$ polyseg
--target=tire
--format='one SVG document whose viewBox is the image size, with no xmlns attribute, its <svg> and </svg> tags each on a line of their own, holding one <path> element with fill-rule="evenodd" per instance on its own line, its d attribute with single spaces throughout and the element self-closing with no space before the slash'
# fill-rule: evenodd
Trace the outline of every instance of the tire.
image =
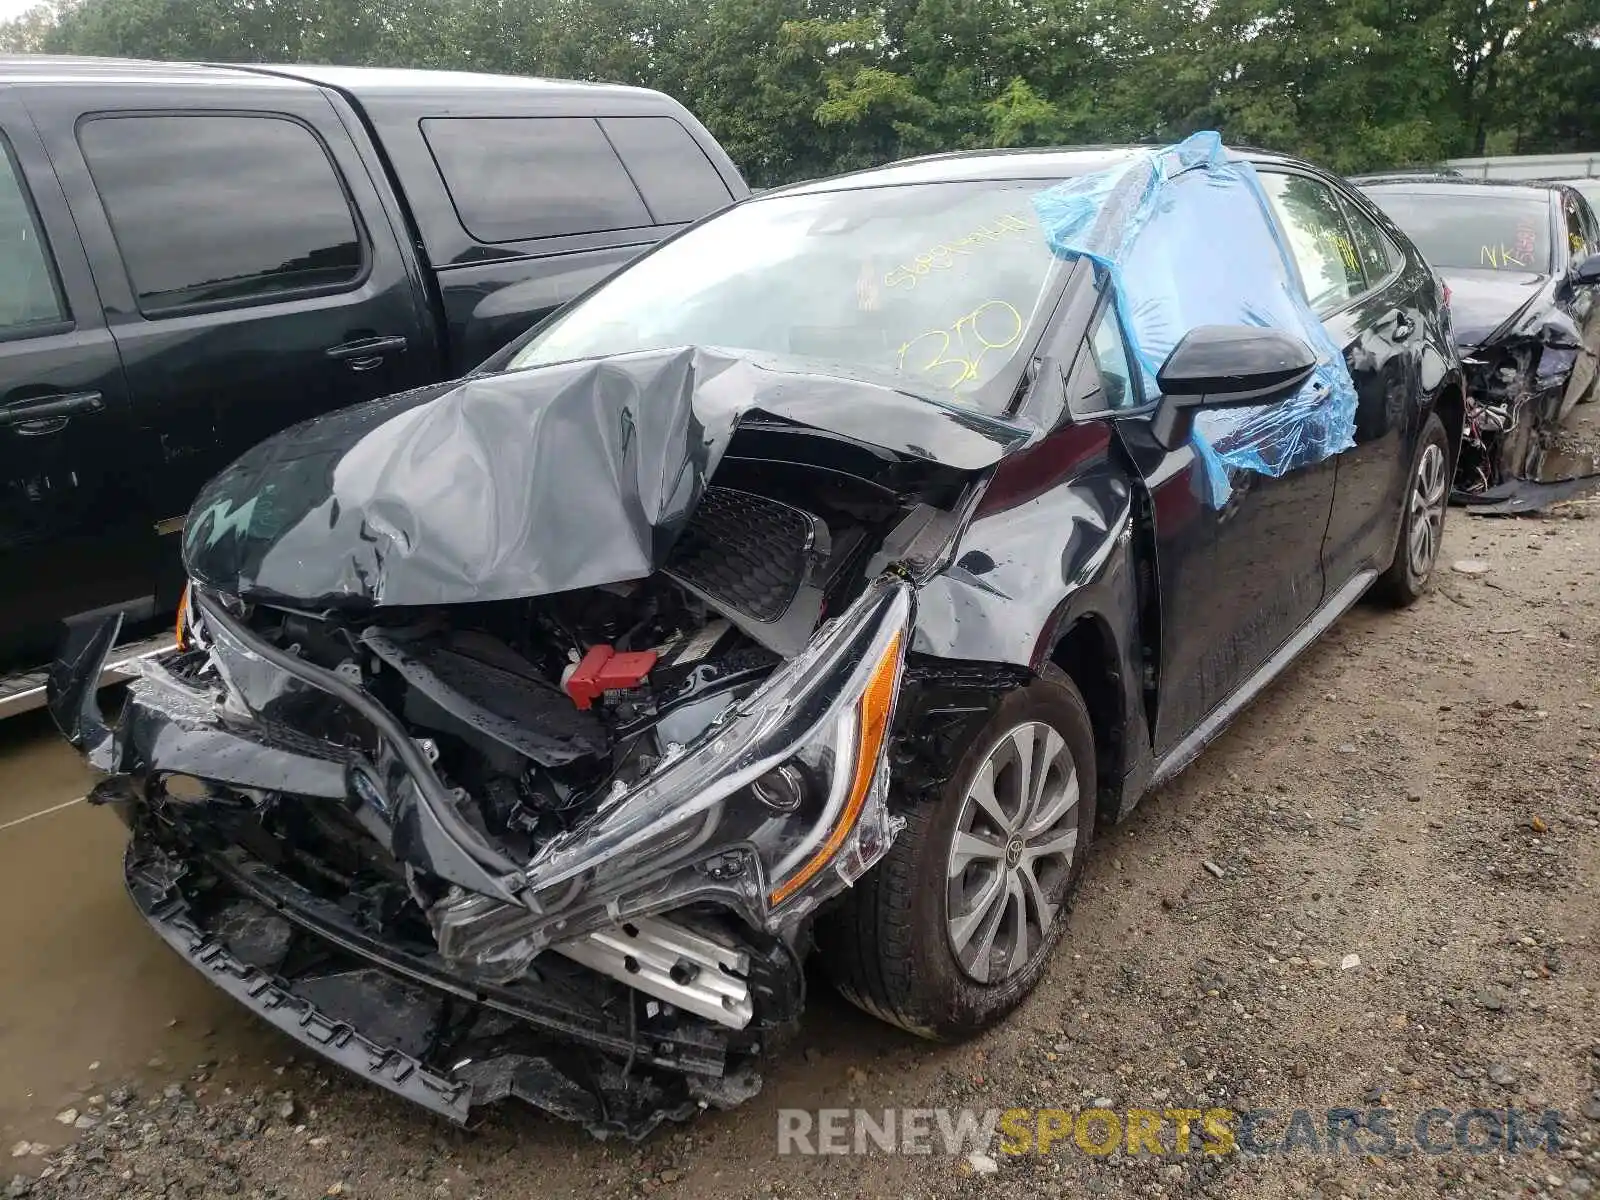
<svg viewBox="0 0 1600 1200">
<path fill-rule="evenodd" d="M 988 1028 L 1014 1009 L 1039 981 L 1065 928 L 1068 902 L 1082 873 L 1095 828 L 1096 770 L 1093 727 L 1081 695 L 1065 674 L 1049 666 L 1041 679 L 1007 693 L 973 738 L 950 752 L 956 759 L 943 784 L 901 810 L 907 824 L 882 861 L 860 881 L 816 932 L 821 958 L 841 993 L 865 1012 L 932 1040 L 959 1040 Z M 1003 817 L 1019 776 L 1020 747 L 1026 743 L 1047 769 L 1035 822 L 1021 819 L 1003 839 L 989 808 L 968 796 L 981 768 L 990 766 Z M 965 930 L 979 906 L 963 907 L 963 901 L 990 896 L 1003 910 L 990 937 L 997 950 L 983 954 L 985 922 L 979 921 L 966 945 L 967 966 L 957 954 L 951 909 Z M 972 841 L 961 842 L 963 852 L 983 841 L 985 853 L 969 857 L 953 884 L 947 872 L 955 858 L 958 826 Z M 1038 899 L 1054 906 L 1040 931 Z M 1020 917 L 1027 942 L 1020 948 L 1015 939 Z M 1039 880 L 1038 892 L 1027 888 L 1024 878 Z"/>
<path fill-rule="evenodd" d="M 1396 608 L 1409 607 L 1428 591 L 1435 575 L 1452 480 L 1453 460 L 1445 427 L 1436 413 L 1430 413 L 1424 426 L 1403 494 L 1399 533 L 1392 562 L 1375 583 L 1372 593 L 1380 600 Z M 1423 521 L 1427 521 L 1426 531 L 1417 532 Z"/>
</svg>

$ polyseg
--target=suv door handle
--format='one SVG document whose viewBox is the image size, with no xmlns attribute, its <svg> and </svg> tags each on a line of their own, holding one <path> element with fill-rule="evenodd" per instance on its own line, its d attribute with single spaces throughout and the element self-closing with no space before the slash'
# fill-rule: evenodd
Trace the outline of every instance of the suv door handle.
<svg viewBox="0 0 1600 1200">
<path fill-rule="evenodd" d="M 19 434 L 30 436 L 56 432 L 65 427 L 70 416 L 101 411 L 105 407 L 102 392 L 92 390 L 72 393 L 60 393 L 16 399 L 0 405 L 0 426 L 15 427 Z"/>
<path fill-rule="evenodd" d="M 381 335 L 348 342 L 328 348 L 324 353 L 328 358 L 348 362 L 352 370 L 361 371 L 370 370 L 380 365 L 385 355 L 391 352 L 403 352 L 409 343 L 404 335 Z"/>
</svg>

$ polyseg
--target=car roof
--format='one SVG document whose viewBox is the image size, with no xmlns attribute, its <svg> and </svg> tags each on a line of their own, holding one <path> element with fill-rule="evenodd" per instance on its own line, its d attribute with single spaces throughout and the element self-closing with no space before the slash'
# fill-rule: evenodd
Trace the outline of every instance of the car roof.
<svg viewBox="0 0 1600 1200">
<path fill-rule="evenodd" d="M 1351 175 L 1346 177 L 1347 182 L 1361 186 L 1366 186 L 1379 183 L 1428 181 L 1432 180 L 1444 182 L 1464 180 L 1468 178 L 1454 168 L 1422 168 L 1396 168 L 1388 170 Z"/>
<path fill-rule="evenodd" d="M 1446 195 L 1468 189 L 1521 195 L 1530 198 L 1547 198 L 1564 187 L 1561 183 L 1539 181 L 1478 179 L 1435 176 L 1413 176 L 1409 177 L 1387 177 L 1359 181 L 1358 186 L 1367 191 L 1382 190 L 1422 195 Z"/>
<path fill-rule="evenodd" d="M 307 64 L 263 64 L 239 69 L 261 71 L 299 79 L 345 92 L 358 98 L 405 93 L 490 93 L 511 90 L 524 94 L 534 90 L 549 99 L 569 94 L 590 99 L 606 95 L 654 95 L 647 89 L 617 84 L 474 72 L 402 68 L 354 67 Z"/>
<path fill-rule="evenodd" d="M 996 180 L 1057 180 L 1101 171 L 1124 163 L 1139 153 L 1161 148 L 1156 145 L 1125 144 L 1071 147 L 993 149 L 958 151 L 917 157 L 866 170 L 798 183 L 765 191 L 760 197 L 817 193 L 924 183 Z M 1238 147 L 1225 147 L 1225 152 L 1231 159 L 1244 159 L 1264 166 L 1276 163 L 1308 166 L 1294 159 L 1264 151 Z"/>
<path fill-rule="evenodd" d="M 590 99 L 613 95 L 633 98 L 652 95 L 648 90 L 623 85 L 469 72 L 289 64 L 243 64 L 149 61 L 130 59 L 22 54 L 0 56 L 0 81 L 44 85 L 139 83 L 149 85 L 192 85 L 210 82 L 288 86 L 299 84 L 330 87 L 358 97 L 405 94 L 489 94 L 499 91 L 536 92 L 548 100 L 568 95 Z"/>
<path fill-rule="evenodd" d="M 244 70 L 193 63 L 156 62 L 131 59 L 20 54 L 0 54 L 0 81 L 43 85 L 128 83 L 149 84 L 191 84 L 224 78 L 235 83 L 249 83 L 256 77 Z"/>
</svg>

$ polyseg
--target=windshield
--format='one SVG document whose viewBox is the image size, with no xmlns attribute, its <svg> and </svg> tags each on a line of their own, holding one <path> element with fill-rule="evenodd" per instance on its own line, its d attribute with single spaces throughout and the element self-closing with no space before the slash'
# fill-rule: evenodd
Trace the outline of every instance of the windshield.
<svg viewBox="0 0 1600 1200">
<path fill-rule="evenodd" d="M 1009 399 L 1013 365 L 1024 353 L 1051 289 L 1056 260 L 1046 245 L 1031 203 L 1042 181 L 990 181 L 897 186 L 766 198 L 745 203 L 690 231 L 631 265 L 541 330 L 510 359 L 510 369 L 637 351 L 690 345 L 802 359 L 853 377 L 885 382 L 922 396 L 1001 414 Z"/>
<path fill-rule="evenodd" d="M 1434 267 L 1547 273 L 1551 270 L 1550 219 L 1548 204 L 1543 195 L 1493 195 L 1473 186 L 1454 191 L 1413 192 L 1374 188 L 1368 193 L 1413 241 Z"/>
</svg>

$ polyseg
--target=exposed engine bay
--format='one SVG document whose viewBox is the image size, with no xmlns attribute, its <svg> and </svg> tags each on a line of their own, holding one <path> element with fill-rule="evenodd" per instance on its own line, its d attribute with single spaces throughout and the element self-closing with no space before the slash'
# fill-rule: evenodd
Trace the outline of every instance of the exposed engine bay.
<svg viewBox="0 0 1600 1200">
<path fill-rule="evenodd" d="M 803 1004 L 802 958 L 815 912 L 884 854 L 899 825 L 888 809 L 888 742 L 911 625 L 913 580 L 940 564 L 973 494 L 971 474 L 774 422 L 740 428 L 657 572 L 642 577 L 518 599 L 435 605 L 302 605 L 192 586 L 183 620 L 184 650 L 138 679 L 116 731 L 98 723 L 90 688 L 57 686 L 56 715 L 108 775 L 94 798 L 115 805 L 134 830 L 126 866 L 131 894 L 161 935 L 231 992 L 297 1037 L 316 1030 L 322 1052 L 457 1121 L 486 1101 L 514 1094 L 600 1132 L 640 1136 L 660 1120 L 745 1099 L 759 1084 L 753 1063 L 793 1027 Z M 105 646 L 89 641 L 72 667 L 82 681 Z"/>
</svg>

